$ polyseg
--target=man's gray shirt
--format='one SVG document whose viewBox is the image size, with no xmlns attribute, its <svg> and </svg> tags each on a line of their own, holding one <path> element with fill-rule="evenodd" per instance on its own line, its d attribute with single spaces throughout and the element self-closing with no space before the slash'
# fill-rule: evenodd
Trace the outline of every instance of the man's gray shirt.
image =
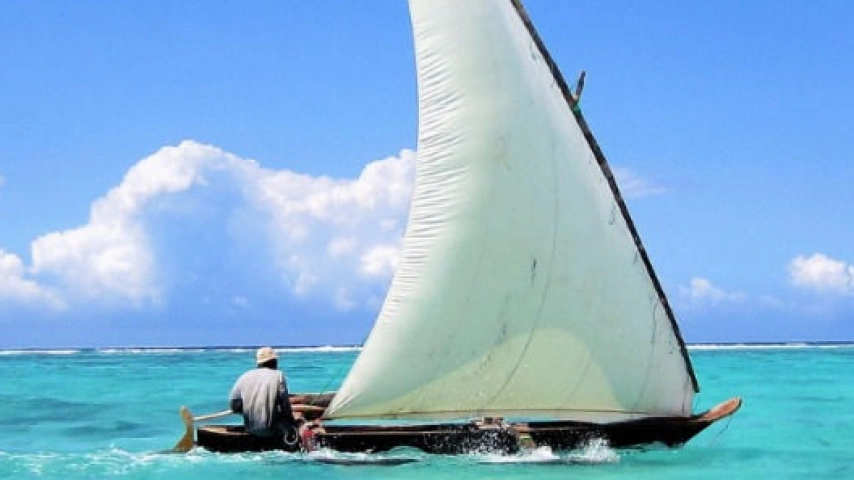
<svg viewBox="0 0 854 480">
<path fill-rule="evenodd" d="M 242 400 L 244 424 L 249 432 L 266 434 L 273 426 L 273 416 L 277 398 L 281 395 L 286 395 L 286 385 L 281 371 L 268 368 L 256 368 L 245 373 L 239 377 L 231 391 L 230 400 L 238 399 Z"/>
</svg>

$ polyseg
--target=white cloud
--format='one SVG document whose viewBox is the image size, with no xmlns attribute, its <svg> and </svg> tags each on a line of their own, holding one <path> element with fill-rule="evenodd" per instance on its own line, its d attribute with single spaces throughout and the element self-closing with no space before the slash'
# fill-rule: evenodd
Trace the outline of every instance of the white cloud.
<svg viewBox="0 0 854 480">
<path fill-rule="evenodd" d="M 293 290 L 297 295 L 304 296 L 308 296 L 313 288 L 318 282 L 318 277 L 307 271 L 302 271 L 298 275 L 297 281 L 293 283 Z M 301 266 L 296 268 L 299 270 L 304 270 L 305 267 Z"/>
<path fill-rule="evenodd" d="M 355 239 L 349 238 L 335 238 L 328 243 L 327 248 L 328 255 L 333 258 L 340 258 L 351 254 L 354 252 L 357 245 Z"/>
<path fill-rule="evenodd" d="M 699 277 L 694 277 L 690 282 L 688 287 L 682 286 L 679 289 L 679 297 L 681 302 L 681 306 L 685 308 L 695 308 L 705 306 L 718 306 L 723 304 L 740 303 L 746 301 L 746 296 L 741 293 L 728 292 L 722 288 L 715 285 L 707 279 Z"/>
<path fill-rule="evenodd" d="M 55 276 L 68 296 L 92 300 L 113 298 L 126 299 L 135 304 L 158 300 L 159 293 L 152 281 L 153 259 L 146 245 L 146 238 L 139 226 L 131 223 L 106 224 L 93 221 L 87 225 L 75 229 L 47 234 L 35 240 L 31 246 L 33 259 L 32 272 L 37 275 Z"/>
<path fill-rule="evenodd" d="M 621 192 L 624 197 L 629 198 L 639 198 L 663 193 L 667 190 L 663 187 L 652 183 L 650 181 L 640 177 L 631 171 L 625 168 L 616 167 L 611 169 L 615 176 Z"/>
<path fill-rule="evenodd" d="M 339 287 L 336 292 L 334 299 L 334 302 L 337 308 L 341 310 L 351 310 L 359 305 L 352 297 L 352 295 L 349 289 L 345 287 Z"/>
<path fill-rule="evenodd" d="M 49 289 L 43 287 L 31 279 L 28 279 L 23 262 L 19 257 L 10 253 L 0 250 L 0 304 L 11 303 L 41 307 L 51 310 L 61 310 L 65 306 L 57 294 Z"/>
<path fill-rule="evenodd" d="M 334 299 L 339 308 L 349 309 L 361 304 L 350 299 L 370 297 L 366 287 L 385 287 L 390 279 L 402 237 L 414 179 L 415 152 L 403 151 L 401 155 L 370 163 L 356 180 L 338 180 L 325 177 L 310 177 L 289 172 L 273 172 L 259 177 L 250 199 L 259 211 L 267 212 L 271 219 L 269 237 L 274 239 L 273 252 L 277 263 L 287 274 L 295 291 L 301 295 L 320 294 Z"/>
<path fill-rule="evenodd" d="M 365 252 L 361 259 L 361 270 L 364 275 L 371 277 L 390 278 L 396 268 L 400 252 L 399 245 L 379 245 Z"/>
<path fill-rule="evenodd" d="M 375 308 L 377 292 L 386 288 L 395 264 L 414 179 L 414 153 L 410 151 L 368 164 L 357 179 L 337 179 L 264 169 L 255 162 L 194 141 L 186 141 L 175 147 L 166 147 L 133 165 L 119 184 L 93 203 L 88 223 L 77 228 L 45 234 L 32 242 L 32 264 L 28 269 L 19 258 L 5 253 L 0 268 L 0 304 L 11 298 L 34 303 L 104 305 L 146 308 L 168 302 L 171 287 L 182 282 L 191 287 L 209 280 L 210 272 L 199 270 L 199 264 L 210 265 L 237 257 L 230 268 L 247 271 L 246 278 L 282 279 L 282 283 L 265 286 L 273 291 L 285 288 L 298 298 L 325 299 L 342 309 Z M 236 307 L 249 305 L 252 299 L 244 292 L 224 292 Z M 212 297 L 207 291 L 198 297 Z"/>
<path fill-rule="evenodd" d="M 187 141 L 176 147 L 167 147 L 140 161 L 129 170 L 120 184 L 93 203 L 88 224 L 74 229 L 46 234 L 34 241 L 31 247 L 33 260 L 32 270 L 34 274 L 54 277 L 67 298 L 71 300 L 129 303 L 136 306 L 159 303 L 163 293 L 156 280 L 156 263 L 142 217 L 153 202 L 173 193 L 184 191 L 201 182 L 202 167 L 209 163 L 236 161 L 236 157 L 227 155 L 215 148 Z"/>
<path fill-rule="evenodd" d="M 792 259 L 788 265 L 789 280 L 792 285 L 803 290 L 825 294 L 821 297 L 808 297 L 788 295 L 784 300 L 774 295 L 746 294 L 728 291 L 703 278 L 693 278 L 688 286 L 679 286 L 678 305 L 686 310 L 737 305 L 745 308 L 799 315 L 810 317 L 819 317 L 838 312 L 840 307 L 839 298 L 848 299 L 854 297 L 854 266 L 843 261 L 833 259 L 821 253 L 816 253 L 808 257 L 800 255 Z"/>
<path fill-rule="evenodd" d="M 854 266 L 843 261 L 833 259 L 821 253 L 816 253 L 808 257 L 800 255 L 791 260 L 789 264 L 789 277 L 792 284 L 796 287 L 821 293 L 848 295 L 854 294 Z"/>
</svg>

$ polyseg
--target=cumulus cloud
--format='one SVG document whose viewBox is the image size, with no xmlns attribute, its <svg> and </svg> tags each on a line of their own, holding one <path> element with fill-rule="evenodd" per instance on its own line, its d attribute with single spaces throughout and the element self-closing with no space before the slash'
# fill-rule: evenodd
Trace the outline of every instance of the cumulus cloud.
<svg viewBox="0 0 854 480">
<path fill-rule="evenodd" d="M 804 315 L 812 317 L 829 315 L 839 311 L 840 306 L 854 297 L 854 265 L 831 258 L 819 252 L 809 256 L 799 255 L 791 260 L 788 265 L 788 280 L 792 286 L 805 291 L 822 294 L 819 298 L 789 295 L 784 299 L 771 295 L 747 294 L 728 291 L 714 284 L 707 279 L 698 277 L 691 280 L 688 286 L 680 286 L 678 292 L 678 304 L 682 309 L 698 309 L 731 305 L 739 305 L 746 308 L 780 312 L 787 314 Z"/>
<path fill-rule="evenodd" d="M 726 291 L 720 287 L 713 284 L 710 280 L 700 277 L 696 277 L 690 280 L 689 286 L 681 286 L 679 289 L 679 296 L 681 303 L 684 308 L 694 308 L 704 306 L 718 306 L 723 304 L 740 303 L 744 302 L 746 298 L 745 294 Z"/>
<path fill-rule="evenodd" d="M 627 198 L 639 198 L 663 193 L 667 190 L 663 187 L 655 184 L 646 179 L 642 178 L 626 168 L 614 167 L 612 170 L 615 176 L 621 192 Z"/>
<path fill-rule="evenodd" d="M 32 268 L 33 274 L 52 277 L 69 298 L 87 301 L 126 302 L 138 307 L 158 303 L 163 293 L 155 278 L 156 261 L 149 246 L 149 236 L 141 219 L 147 208 L 159 199 L 174 193 L 184 191 L 201 182 L 203 166 L 233 159 L 217 149 L 192 142 L 185 142 L 176 147 L 168 147 L 140 161 L 129 170 L 119 185 L 93 203 L 88 224 L 74 229 L 46 234 L 36 239 L 31 246 L 33 262 Z"/>
<path fill-rule="evenodd" d="M 41 307 L 52 310 L 61 310 L 65 306 L 57 293 L 40 285 L 36 282 L 28 278 L 23 261 L 17 256 L 0 249 L 0 304 L 12 303 L 37 307 Z"/>
<path fill-rule="evenodd" d="M 791 260 L 789 264 L 789 278 L 792 285 L 799 288 L 821 293 L 844 295 L 854 295 L 854 266 L 843 261 L 837 260 L 820 253 L 815 253 L 808 257 L 800 255 Z"/>
<path fill-rule="evenodd" d="M 399 255 L 399 249 L 393 245 L 379 245 L 364 253 L 361 258 L 361 271 L 366 277 L 390 278 L 396 268 Z"/>
<path fill-rule="evenodd" d="M 76 228 L 45 234 L 32 242 L 32 265 L 28 268 L 17 256 L 0 252 L 0 302 L 15 300 L 63 305 L 69 303 L 104 304 L 147 308 L 168 302 L 171 287 L 183 283 L 187 289 L 207 281 L 219 262 L 245 274 L 245 281 L 275 279 L 279 282 L 266 288 L 283 290 L 297 298 L 328 300 L 343 310 L 376 305 L 377 292 L 385 290 L 397 259 L 414 178 L 414 152 L 404 150 L 400 155 L 369 163 L 357 179 L 337 179 L 262 168 L 256 162 L 192 140 L 166 147 L 133 165 L 119 184 L 92 204 L 88 223 Z M 236 307 L 249 307 L 253 300 L 234 286 L 235 291 L 221 292 Z"/>
<path fill-rule="evenodd" d="M 318 293 L 333 299 L 340 309 L 349 309 L 361 304 L 354 298 L 369 294 L 364 287 L 381 285 L 385 287 L 390 279 L 399 251 L 414 180 L 414 152 L 404 150 L 400 155 L 368 164 L 356 180 L 343 180 L 324 177 L 310 177 L 289 172 L 269 172 L 258 177 L 249 199 L 257 210 L 268 214 L 270 218 L 268 236 L 272 239 L 274 260 L 297 295 L 303 296 Z"/>
</svg>

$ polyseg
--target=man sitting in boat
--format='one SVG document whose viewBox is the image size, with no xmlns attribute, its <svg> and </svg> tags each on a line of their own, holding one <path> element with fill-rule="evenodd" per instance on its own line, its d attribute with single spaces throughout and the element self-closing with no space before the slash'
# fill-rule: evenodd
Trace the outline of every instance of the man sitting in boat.
<svg viewBox="0 0 854 480">
<path fill-rule="evenodd" d="M 230 407 L 233 412 L 242 414 L 246 431 L 260 437 L 279 437 L 291 442 L 297 441 L 296 424 L 290 401 L 284 373 L 278 370 L 278 358 L 276 352 L 270 347 L 261 347 L 256 353 L 256 368 L 246 372 L 239 377 L 230 393 Z"/>
</svg>

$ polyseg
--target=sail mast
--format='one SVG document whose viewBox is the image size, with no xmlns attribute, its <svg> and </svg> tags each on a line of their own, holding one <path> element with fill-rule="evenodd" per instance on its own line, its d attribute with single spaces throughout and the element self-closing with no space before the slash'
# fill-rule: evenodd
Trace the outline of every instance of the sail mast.
<svg viewBox="0 0 854 480">
<path fill-rule="evenodd" d="M 640 255 L 646 268 L 679 344 L 684 361 L 692 382 L 694 391 L 699 392 L 700 388 L 682 335 L 664 291 L 657 276 L 616 182 L 615 178 L 605 156 L 588 125 L 581 111 L 577 106 L 578 99 L 572 93 L 560 70 L 554 61 L 533 24 L 521 0 L 510 0 L 545 60 L 578 124 L 582 131 L 611 189 Z"/>
</svg>

